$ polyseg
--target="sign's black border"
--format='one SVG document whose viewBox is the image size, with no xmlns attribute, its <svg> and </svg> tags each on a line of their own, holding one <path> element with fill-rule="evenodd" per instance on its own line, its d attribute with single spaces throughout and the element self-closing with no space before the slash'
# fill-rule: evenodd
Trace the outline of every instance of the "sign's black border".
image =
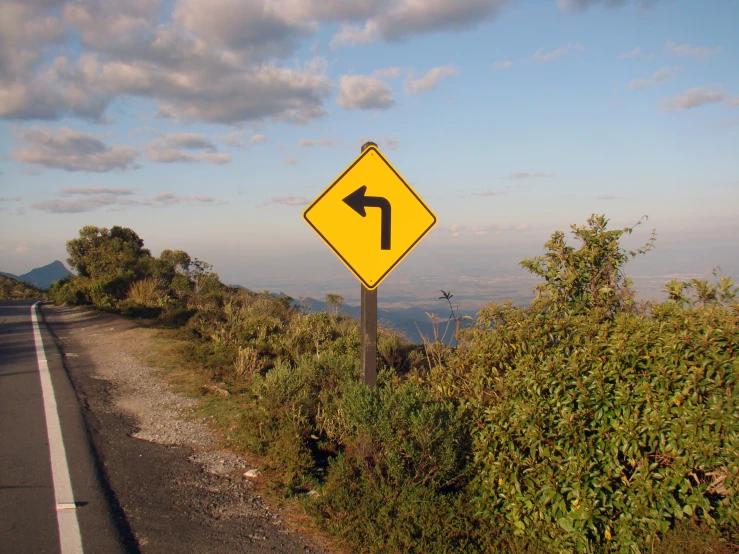
<svg viewBox="0 0 739 554">
<path fill-rule="evenodd" d="M 303 218 L 342 261 L 366 288 L 370 290 L 376 289 L 390 272 L 400 263 L 437 222 L 436 216 L 417 194 L 413 189 L 400 175 L 389 162 L 375 146 L 370 146 L 363 151 L 349 167 L 308 206 L 303 213 Z M 402 184 L 406 186 L 407 188 L 432 217 L 433 221 L 392 265 L 388 269 L 385 273 L 380 276 L 374 285 L 367 283 L 352 266 L 336 249 L 331 243 L 308 218 L 309 211 L 331 190 L 353 169 L 356 164 L 372 151 L 376 152 L 380 158 L 393 172 Z"/>
</svg>

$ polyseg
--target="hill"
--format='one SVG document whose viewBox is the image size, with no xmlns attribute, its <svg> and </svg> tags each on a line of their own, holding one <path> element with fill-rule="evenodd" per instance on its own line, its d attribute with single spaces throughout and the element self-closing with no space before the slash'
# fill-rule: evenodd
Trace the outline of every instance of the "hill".
<svg viewBox="0 0 739 554">
<path fill-rule="evenodd" d="M 3 273 L 0 277 L 0 300 L 11 300 L 37 298 L 41 298 L 44 294 L 33 286 L 20 282 L 17 280 L 10 277 L 6 277 Z"/>
<path fill-rule="evenodd" d="M 28 283 L 40 289 L 48 289 L 52 283 L 60 279 L 73 275 L 60 260 L 57 260 L 45 266 L 31 270 L 27 273 L 18 276 L 8 273 L 0 272 L 1 276 L 7 277 L 24 283 Z"/>
</svg>

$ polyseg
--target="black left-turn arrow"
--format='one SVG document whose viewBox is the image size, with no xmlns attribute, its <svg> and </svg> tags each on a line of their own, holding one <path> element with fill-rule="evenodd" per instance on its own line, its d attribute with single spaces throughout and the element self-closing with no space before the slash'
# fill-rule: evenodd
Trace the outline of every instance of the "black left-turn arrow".
<svg viewBox="0 0 739 554">
<path fill-rule="evenodd" d="M 381 250 L 391 250 L 391 205 L 387 199 L 382 197 L 365 196 L 367 186 L 362 186 L 342 200 L 361 216 L 365 218 L 366 214 L 365 208 L 370 207 L 381 208 Z"/>
</svg>

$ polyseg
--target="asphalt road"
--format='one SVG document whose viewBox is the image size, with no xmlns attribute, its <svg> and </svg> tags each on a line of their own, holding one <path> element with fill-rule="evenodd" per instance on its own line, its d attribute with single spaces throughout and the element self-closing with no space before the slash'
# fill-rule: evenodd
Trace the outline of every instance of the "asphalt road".
<svg viewBox="0 0 739 554">
<path fill-rule="evenodd" d="M 62 553 L 43 396 L 31 315 L 33 300 L 0 302 L 0 551 L 11 553 Z M 139 552 L 122 515 L 99 467 L 83 420 L 79 402 L 62 363 L 62 357 L 44 323 L 40 327 L 60 422 L 77 518 L 84 552 L 109 554 Z"/>
</svg>

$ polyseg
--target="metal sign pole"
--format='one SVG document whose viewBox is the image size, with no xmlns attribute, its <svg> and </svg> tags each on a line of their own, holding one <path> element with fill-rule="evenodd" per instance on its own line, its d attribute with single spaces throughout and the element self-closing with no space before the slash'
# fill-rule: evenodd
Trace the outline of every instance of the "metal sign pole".
<svg viewBox="0 0 739 554">
<path fill-rule="evenodd" d="M 377 289 L 386 276 L 400 263 L 437 222 L 437 217 L 383 155 L 375 143 L 366 142 L 353 162 L 303 211 L 303 219 L 335 253 L 361 283 L 361 322 L 360 330 L 362 383 L 374 389 L 377 383 Z"/>
<path fill-rule="evenodd" d="M 361 289 L 360 343 L 361 351 L 361 378 L 363 383 L 372 389 L 376 386 L 377 360 L 376 352 L 377 350 L 377 288 L 370 290 L 362 284 Z M 372 142 L 366 142 L 361 148 L 362 153 L 368 146 L 378 146 Z"/>
<path fill-rule="evenodd" d="M 361 354 L 361 378 L 363 383 L 371 388 L 376 387 L 376 374 L 377 324 L 377 289 L 371 290 L 367 289 L 364 285 L 361 285 L 361 311 L 360 332 Z"/>
</svg>

